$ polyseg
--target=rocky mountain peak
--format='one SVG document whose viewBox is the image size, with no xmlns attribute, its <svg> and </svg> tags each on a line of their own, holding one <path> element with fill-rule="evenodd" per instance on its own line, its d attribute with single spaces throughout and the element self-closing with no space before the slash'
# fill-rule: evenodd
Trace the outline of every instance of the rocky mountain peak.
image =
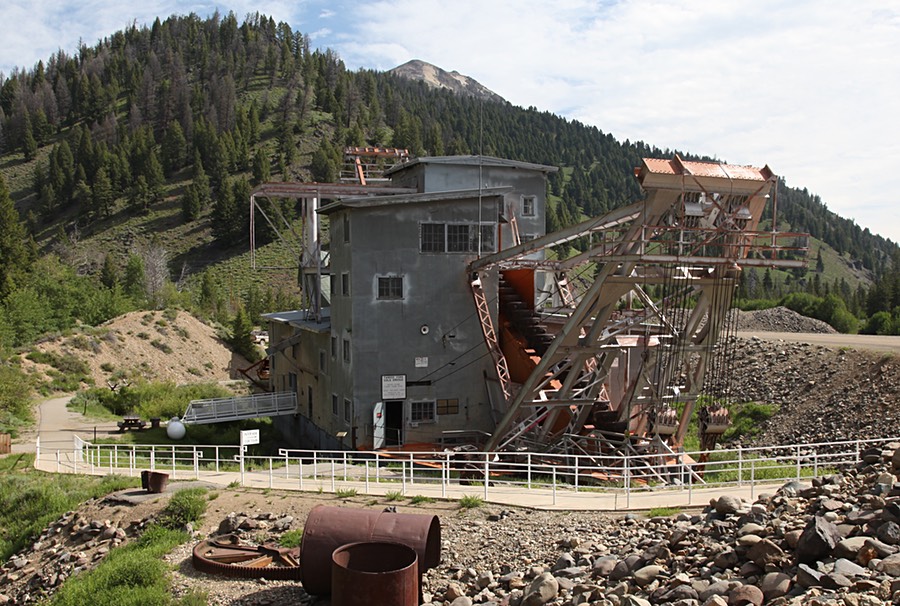
<svg viewBox="0 0 900 606">
<path fill-rule="evenodd" d="M 422 81 L 432 88 L 443 89 L 449 89 L 455 93 L 491 101 L 506 102 L 502 97 L 481 84 L 472 78 L 454 71 L 448 72 L 439 67 L 421 60 L 411 60 L 390 70 L 389 73 L 408 79 Z"/>
</svg>

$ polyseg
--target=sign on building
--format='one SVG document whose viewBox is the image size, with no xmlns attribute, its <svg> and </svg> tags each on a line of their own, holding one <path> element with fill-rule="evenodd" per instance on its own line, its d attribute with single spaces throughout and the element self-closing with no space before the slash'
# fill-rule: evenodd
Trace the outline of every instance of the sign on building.
<svg viewBox="0 0 900 606">
<path fill-rule="evenodd" d="M 401 374 L 399 375 L 382 375 L 381 400 L 402 400 L 406 399 L 406 375 Z"/>
</svg>

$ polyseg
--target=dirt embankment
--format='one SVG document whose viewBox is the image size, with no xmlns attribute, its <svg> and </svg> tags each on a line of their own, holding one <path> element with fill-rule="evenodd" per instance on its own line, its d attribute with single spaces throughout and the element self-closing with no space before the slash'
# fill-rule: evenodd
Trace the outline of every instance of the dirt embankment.
<svg viewBox="0 0 900 606">
<path fill-rule="evenodd" d="M 213 328 L 187 312 L 166 311 L 134 312 L 123 315 L 95 328 L 88 328 L 68 336 L 60 336 L 43 340 L 33 348 L 39 352 L 55 354 L 59 356 L 72 355 L 86 362 L 90 368 L 90 375 L 95 385 L 104 386 L 109 380 L 114 384 L 125 378 L 142 377 L 148 380 L 169 381 L 177 383 L 218 382 L 238 378 L 237 369 L 251 365 L 244 358 L 232 352 Z M 53 373 L 52 365 L 23 359 L 23 368 L 47 380 Z"/>
</svg>

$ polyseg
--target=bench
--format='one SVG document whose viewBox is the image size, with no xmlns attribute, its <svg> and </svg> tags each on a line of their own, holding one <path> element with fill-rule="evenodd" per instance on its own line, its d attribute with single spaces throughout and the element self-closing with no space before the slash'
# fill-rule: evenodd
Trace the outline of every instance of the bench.
<svg viewBox="0 0 900 606">
<path fill-rule="evenodd" d="M 122 421 L 117 422 L 120 432 L 123 432 L 129 429 L 135 429 L 142 430 L 146 426 L 146 422 L 141 420 L 139 416 L 125 416 Z"/>
</svg>

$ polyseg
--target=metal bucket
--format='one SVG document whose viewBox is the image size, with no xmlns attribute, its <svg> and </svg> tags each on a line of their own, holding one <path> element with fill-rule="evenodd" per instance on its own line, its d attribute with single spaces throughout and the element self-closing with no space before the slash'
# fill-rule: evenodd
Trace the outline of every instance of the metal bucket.
<svg viewBox="0 0 900 606">
<path fill-rule="evenodd" d="M 300 552 L 301 581 L 306 592 L 312 595 L 324 595 L 330 593 L 332 586 L 332 555 L 337 548 L 350 543 L 367 542 L 386 542 L 403 544 L 416 551 L 418 562 L 418 575 L 440 563 L 441 544 L 439 519 L 436 515 L 406 514 L 319 505 L 312 509 L 304 526 Z"/>
<path fill-rule="evenodd" d="M 373 605 L 398 606 L 419 606 L 419 576 L 416 550 L 406 545 L 386 542 L 357 542 L 338 547 L 332 554 L 331 606 L 369 606 Z"/>
<path fill-rule="evenodd" d="M 168 474 L 160 472 L 151 472 L 147 472 L 145 489 L 151 493 L 160 493 L 164 492 L 169 478 Z M 144 472 L 142 472 L 142 485 L 144 485 Z"/>
</svg>

